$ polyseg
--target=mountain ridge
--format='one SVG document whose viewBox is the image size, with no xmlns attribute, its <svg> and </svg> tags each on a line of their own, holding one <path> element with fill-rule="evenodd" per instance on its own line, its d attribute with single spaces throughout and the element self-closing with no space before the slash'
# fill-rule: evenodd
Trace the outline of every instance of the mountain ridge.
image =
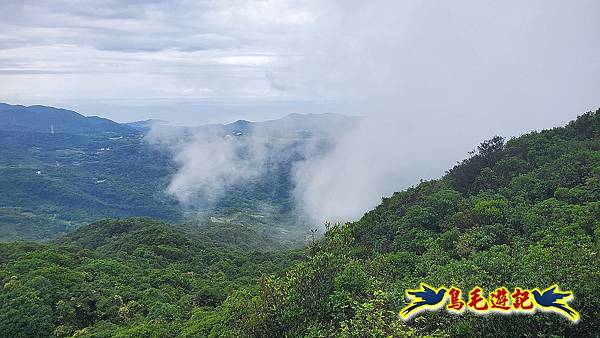
<svg viewBox="0 0 600 338">
<path fill-rule="evenodd" d="M 235 136 L 249 136 L 247 135 L 278 137 L 308 137 L 312 136 L 331 137 L 341 131 L 351 130 L 357 126 L 362 117 L 352 116 L 333 113 L 321 113 L 317 114 L 311 113 L 303 114 L 293 113 L 276 119 L 261 121 L 252 121 L 241 119 L 228 123 L 215 123 L 192 126 L 180 126 L 160 123 L 148 124 L 145 125 L 144 132 L 154 132 L 159 134 L 172 135 L 192 135 L 200 133 L 222 136 L 228 135 Z M 133 124 L 138 124 L 145 121 L 137 121 Z"/>
<path fill-rule="evenodd" d="M 96 116 L 85 116 L 72 110 L 41 105 L 33 105 L 29 106 L 0 103 L 0 130 L 7 131 L 24 131 L 46 133 L 90 134 L 107 132 L 120 133 L 127 133 L 136 132 L 133 128 L 120 124 L 109 119 Z"/>
</svg>

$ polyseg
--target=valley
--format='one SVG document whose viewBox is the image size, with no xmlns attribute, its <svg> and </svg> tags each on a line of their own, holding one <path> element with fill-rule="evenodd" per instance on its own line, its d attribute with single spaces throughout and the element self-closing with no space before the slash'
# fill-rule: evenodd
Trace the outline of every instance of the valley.
<svg viewBox="0 0 600 338">
<path fill-rule="evenodd" d="M 148 217 L 171 223 L 188 223 L 228 238 L 232 230 L 257 234 L 277 243 L 277 247 L 295 247 L 304 245 L 309 237 L 311 227 L 317 226 L 294 211 L 292 172 L 294 163 L 304 158 L 304 148 L 309 147 L 325 152 L 337 128 L 351 129 L 356 119 L 337 115 L 291 115 L 283 119 L 258 123 L 239 121 L 226 125 L 211 125 L 196 127 L 175 127 L 159 123 L 153 130 L 150 126 L 154 121 L 121 125 L 105 119 L 89 119 L 75 112 L 40 106 L 25 107 L 2 104 L 0 108 L 0 233 L 0 241 L 31 240 L 49 240 L 65 234 L 83 225 L 106 218 Z M 172 149 L 199 135 L 208 135 L 218 140 L 234 139 L 239 148 L 231 161 L 241 161 L 258 143 L 269 158 L 267 167 L 252 180 L 228 185 L 220 195 L 209 200 L 204 195 L 192 196 L 186 204 L 167 191 L 170 183 L 178 168 Z M 30 118 L 37 119 L 35 132 L 27 126 Z M 266 248 L 271 247 L 249 241 L 254 248 Z M 99 127 L 96 121 L 103 121 Z"/>
<path fill-rule="evenodd" d="M 505 335 L 508 327 L 515 336 L 528 335 L 533 329 L 539 336 L 594 336 L 600 333 L 600 265 L 598 260 L 600 236 L 600 111 L 585 113 L 567 125 L 506 140 L 496 136 L 480 144 L 470 157 L 458 163 L 439 179 L 422 182 L 383 199 L 381 204 L 357 221 L 345 224 L 327 224 L 324 237 L 304 237 L 305 245 L 290 240 L 301 235 L 285 225 L 285 214 L 271 217 L 251 209 L 236 209 L 235 197 L 223 203 L 219 212 L 199 213 L 170 224 L 156 219 L 178 217 L 176 203 L 163 205 L 155 219 L 145 217 L 95 221 L 83 226 L 74 226 L 86 218 L 147 212 L 149 206 L 161 204 L 153 189 L 172 168 L 167 163 L 160 169 L 146 165 L 150 155 L 154 162 L 165 155 L 145 147 L 139 134 L 122 135 L 68 136 L 44 135 L 44 142 L 31 142 L 31 134 L 4 134 L 5 156 L 12 156 L 13 162 L 5 161 L 3 171 L 14 175 L 3 183 L 20 182 L 2 194 L 4 204 L 10 196 L 15 207 L 4 207 L 4 224 L 19 221 L 10 236 L 23 236 L 23 227 L 34 225 L 30 234 L 48 234 L 44 242 L 20 241 L 0 244 L 0 331 L 12 336 L 105 337 L 134 336 L 180 337 L 383 336 L 395 337 Z M 437 311 L 420 314 L 413 320 L 405 323 L 397 313 L 407 303 L 404 292 L 424 280 L 435 285 L 450 283 L 464 290 L 476 285 L 489 289 L 496 286 L 532 288 L 556 283 L 577 295 L 572 305 L 582 315 L 577 325 L 553 313 L 479 316 L 470 313 L 459 316 Z M 63 227 L 45 228 L 55 214 L 70 215 L 54 223 L 73 221 Z M 17 150 L 31 157 L 16 166 Z M 37 190 L 47 194 L 34 194 L 28 183 L 47 188 Z M 119 164 L 100 166 L 108 158 Z M 93 208 L 94 203 L 101 203 L 106 209 Z M 107 203 L 107 198 L 118 198 L 117 202 Z M 93 190 L 102 185 L 111 190 Z"/>
</svg>

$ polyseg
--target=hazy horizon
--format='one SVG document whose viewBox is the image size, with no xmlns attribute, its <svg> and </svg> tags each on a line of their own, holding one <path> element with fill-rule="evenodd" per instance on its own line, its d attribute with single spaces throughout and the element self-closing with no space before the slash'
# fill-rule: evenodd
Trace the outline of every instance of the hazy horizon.
<svg viewBox="0 0 600 338">
<path fill-rule="evenodd" d="M 71 110 L 88 117 L 94 116 L 109 119 L 115 122 L 124 124 L 149 120 L 160 120 L 174 126 L 181 126 L 190 127 L 211 124 L 227 124 L 242 120 L 253 122 L 263 122 L 280 119 L 294 114 L 305 115 L 324 115 L 328 114 L 341 115 L 349 117 L 358 117 L 359 115 L 346 114 L 342 112 L 333 112 L 327 109 L 315 109 L 308 111 L 300 112 L 291 109 L 287 110 L 277 108 L 283 103 L 274 103 L 270 109 L 272 112 L 260 114 L 251 114 L 243 113 L 247 110 L 241 109 L 233 103 L 230 114 L 217 115 L 212 119 L 201 121 L 197 123 L 192 122 L 188 123 L 183 122 L 177 123 L 178 119 L 169 119 L 170 116 L 157 115 L 152 113 L 146 115 L 140 114 L 135 114 L 135 118 L 129 119 L 118 119 L 112 118 L 102 110 L 97 114 L 71 107 L 40 102 L 29 103 L 11 102 L 4 101 L 0 99 L 0 103 L 12 105 L 31 106 L 46 106 L 61 109 Z M 226 102 L 205 102 L 189 103 L 188 106 L 195 107 L 202 107 L 221 106 L 228 105 Z M 187 114 L 194 114 L 198 112 L 193 110 L 194 108 L 189 108 L 193 111 L 188 111 Z M 183 111 L 178 114 L 186 115 Z"/>
<path fill-rule="evenodd" d="M 438 177 L 482 141 L 495 135 L 516 136 L 526 132 L 559 126 L 598 106 L 600 60 L 598 46 L 600 1 L 527 1 L 459 1 L 450 3 L 378 1 L 236 1 L 202 2 L 137 0 L 133 1 L 90 0 L 83 5 L 73 0 L 37 2 L 5 1 L 0 6 L 0 91 L 7 102 L 54 105 L 119 121 L 162 119 L 185 125 L 271 119 L 294 113 L 339 113 L 366 117 L 353 132 L 338 136 L 330 153 L 298 164 L 294 169 L 297 204 L 317 219 L 354 219 L 380 202 L 380 198 L 424 179 Z M 188 155 L 205 145 L 191 143 Z M 192 157 L 181 168 L 200 163 Z"/>
<path fill-rule="evenodd" d="M 525 129 L 543 128 L 562 123 L 585 111 L 598 108 L 596 94 L 600 89 L 595 80 L 600 69 L 596 44 L 600 28 L 593 16 L 600 8 L 596 1 L 583 1 L 572 4 L 559 1 L 484 3 L 416 4 L 378 1 L 372 3 L 325 1 L 232 1 L 191 3 L 175 0 L 158 3 L 154 1 L 129 1 L 114 3 L 110 0 L 89 1 L 85 7 L 76 1 L 4 1 L 0 6 L 0 89 L 4 101 L 23 105 L 42 104 L 62 107 L 123 122 L 155 118 L 186 125 L 233 121 L 238 119 L 261 120 L 280 117 L 292 113 L 338 113 L 372 115 L 380 108 L 373 102 L 389 100 L 380 95 L 389 87 L 395 89 L 394 114 L 407 116 L 442 112 L 476 115 L 502 114 L 511 119 L 519 115 Z M 498 131 L 512 135 L 510 127 Z"/>
</svg>

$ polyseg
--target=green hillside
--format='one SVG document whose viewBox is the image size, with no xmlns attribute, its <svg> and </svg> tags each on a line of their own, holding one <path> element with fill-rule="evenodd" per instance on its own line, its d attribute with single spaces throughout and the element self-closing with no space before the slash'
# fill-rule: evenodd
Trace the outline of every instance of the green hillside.
<svg viewBox="0 0 600 338">
<path fill-rule="evenodd" d="M 22 243 L 0 243 L 0 279 L 5 284 L 0 290 L 0 332 L 7 336 L 160 337 L 182 336 L 191 337 L 325 337 L 480 336 L 591 337 L 600 336 L 600 111 L 586 113 L 565 127 L 532 133 L 506 141 L 498 136 L 481 144 L 470 158 L 459 163 L 441 179 L 427 181 L 383 199 L 381 204 L 354 224 L 330 225 L 324 238 L 310 244 L 304 251 L 249 251 L 235 239 L 236 230 L 227 232 L 228 238 L 202 231 L 194 223 L 172 226 L 147 219 L 104 221 L 88 225 L 54 242 L 42 244 Z M 577 325 L 552 312 L 527 315 L 450 315 L 445 311 L 425 312 L 404 323 L 398 313 L 406 305 L 405 290 L 418 287 L 420 282 L 469 289 L 476 285 L 488 290 L 498 287 L 544 288 L 554 283 L 576 295 L 571 305 L 582 315 Z M 260 244 L 260 233 L 254 231 L 244 235 Z"/>
<path fill-rule="evenodd" d="M 131 127 L 117 123 L 108 119 L 95 116 L 84 116 L 74 111 L 39 105 L 25 106 L 0 103 L 0 130 L 5 131 L 21 131 L 47 133 L 93 134 L 108 132 L 127 133 L 134 131 Z"/>
<path fill-rule="evenodd" d="M 105 218 L 146 216 L 168 221 L 180 221 L 184 215 L 176 200 L 163 193 L 175 168 L 169 155 L 154 149 L 144 142 L 141 134 L 133 133 L 124 134 L 108 133 L 82 135 L 61 133 L 52 134 L 15 131 L 0 131 L 0 220 L 0 240 L 41 240 L 53 238 L 86 223 Z"/>
<path fill-rule="evenodd" d="M 600 334 L 600 111 L 586 113 L 565 127 L 528 134 L 505 142 L 500 137 L 482 143 L 472 157 L 452 168 L 443 179 L 426 182 L 383 199 L 382 204 L 354 224 L 334 226 L 323 240 L 310 248 L 311 257 L 292 268 L 284 277 L 263 279 L 259 291 L 251 296 L 239 294 L 230 301 L 234 308 L 224 310 L 229 322 L 233 321 L 242 336 L 266 337 L 297 336 L 346 336 L 350 337 L 424 335 L 475 336 L 563 336 L 594 337 Z M 422 314 L 405 324 L 397 314 L 406 304 L 404 290 L 417 288 L 421 281 L 434 285 L 455 285 L 466 291 L 477 285 L 489 290 L 501 286 L 509 287 L 544 288 L 554 283 L 575 293 L 573 305 L 581 314 L 581 321 L 576 325 L 555 314 L 477 316 L 468 314 L 458 317 L 443 311 Z"/>
<path fill-rule="evenodd" d="M 234 290 L 245 286 L 253 288 L 260 276 L 281 271 L 304 256 L 300 251 L 276 252 L 241 251 L 225 243 L 218 246 L 205 242 L 201 234 L 148 219 L 127 219 L 115 221 L 104 221 L 85 226 L 54 243 L 0 243 L 0 278 L 4 284 L 0 291 L 0 331 L 2 336 L 29 337 L 70 336 L 79 330 L 78 334 L 93 333 L 106 337 L 113 336 L 118 332 L 127 335 L 144 332 L 138 325 L 143 323 L 157 335 L 164 336 L 183 321 L 210 313 Z"/>
</svg>

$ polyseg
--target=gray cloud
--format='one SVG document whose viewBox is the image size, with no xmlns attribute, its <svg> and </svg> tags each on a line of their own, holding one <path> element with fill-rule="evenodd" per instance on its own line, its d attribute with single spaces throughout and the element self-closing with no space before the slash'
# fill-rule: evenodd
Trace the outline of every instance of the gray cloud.
<svg viewBox="0 0 600 338">
<path fill-rule="evenodd" d="M 177 100 L 237 100 L 246 98 L 272 100 L 279 97 L 277 90 L 273 90 L 265 76 L 269 64 L 286 56 L 287 41 L 312 20 L 310 13 L 293 2 L 247 1 L 89 1 L 3 1 L 0 5 L 0 89 L 3 94 L 2 100 L 24 104 L 52 102 L 74 109 L 83 109 L 89 114 L 102 114 L 119 120 L 118 114 L 98 110 L 97 105 L 77 104 L 83 100 L 101 102 L 118 99 L 122 102 L 128 99 L 133 103 L 158 98 Z M 203 122 L 201 116 L 187 123 Z M 137 116 L 144 118 L 142 110 Z"/>
<path fill-rule="evenodd" d="M 3 10 L 0 14 L 1 24 L 5 34 L 33 44 L 64 44 L 85 46 L 115 51 L 158 51 L 168 49 L 193 51 L 211 49 L 239 50 L 272 49 L 286 39 L 286 34 L 292 33 L 295 27 L 310 22 L 310 16 L 288 1 L 275 2 L 263 1 L 161 1 L 6 1 L 1 4 Z"/>
<path fill-rule="evenodd" d="M 554 1 L 534 2 L 446 2 L 442 3 L 364 2 L 328 2 L 319 7 L 320 14 L 302 48 L 314 52 L 296 63 L 282 65 L 283 71 L 275 76 L 294 84 L 296 89 L 319 95 L 342 98 L 352 102 L 345 112 L 362 114 L 368 117 L 356 131 L 338 139 L 334 150 L 319 160 L 308 161 L 298 166 L 295 175 L 299 205 L 317 220 L 352 220 L 379 203 L 381 197 L 425 179 L 438 177 L 482 140 L 497 134 L 508 136 L 565 123 L 580 113 L 597 108 L 600 86 L 595 79 L 600 73 L 599 47 L 594 41 L 600 37 L 600 25 L 592 13 L 598 12 L 600 5 L 592 1 L 572 3 Z"/>
</svg>

